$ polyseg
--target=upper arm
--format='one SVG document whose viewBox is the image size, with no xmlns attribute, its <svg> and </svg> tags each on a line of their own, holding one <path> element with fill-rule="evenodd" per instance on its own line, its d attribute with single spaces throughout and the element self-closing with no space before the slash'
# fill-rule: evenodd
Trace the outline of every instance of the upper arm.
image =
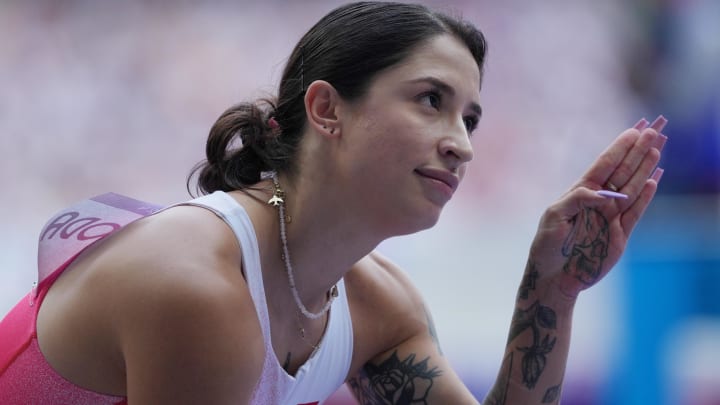
<svg viewBox="0 0 720 405">
<path fill-rule="evenodd" d="M 231 302 L 223 302 L 220 297 L 209 296 L 201 292 L 184 292 L 173 297 L 163 297 L 154 302 L 147 302 L 133 311 L 135 318 L 123 336 L 121 342 L 127 376 L 127 395 L 131 404 L 154 404 L 158 403 L 191 404 L 203 403 L 222 404 L 247 403 L 262 369 L 264 349 L 255 317 Z"/>
<path fill-rule="evenodd" d="M 379 305 L 392 307 L 387 312 L 374 307 L 373 312 L 391 314 L 392 319 L 383 320 L 398 329 L 393 335 L 397 338 L 390 345 L 363 365 L 357 373 L 348 380 L 348 385 L 360 404 L 474 404 L 478 403 L 455 372 L 441 351 L 432 318 L 418 291 L 403 272 L 381 257 L 375 255 L 375 261 L 390 278 L 374 287 L 387 291 Z"/>
<path fill-rule="evenodd" d="M 478 403 L 443 356 L 437 352 L 435 344 L 429 338 L 417 337 L 405 342 L 378 356 L 364 365 L 358 373 L 348 380 L 348 385 L 360 404 L 474 404 Z"/>
<path fill-rule="evenodd" d="M 142 234 L 121 245 L 129 257 L 123 264 L 123 277 L 117 280 L 117 290 L 111 299 L 118 308 L 117 332 L 118 342 L 125 364 L 127 396 L 130 404 L 157 404 L 162 403 L 185 404 L 225 404 L 248 403 L 261 372 L 265 353 L 262 334 L 255 310 L 235 256 L 212 253 L 218 245 L 211 234 L 201 231 L 189 234 L 186 230 L 174 229 L 172 224 L 165 224 L 164 236 L 154 234 L 153 228 L 145 231 L 159 238 L 144 239 Z"/>
</svg>

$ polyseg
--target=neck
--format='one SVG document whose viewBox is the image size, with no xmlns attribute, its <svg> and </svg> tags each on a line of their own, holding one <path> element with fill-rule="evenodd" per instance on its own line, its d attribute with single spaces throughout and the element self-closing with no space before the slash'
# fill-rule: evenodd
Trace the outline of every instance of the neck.
<svg viewBox="0 0 720 405">
<path fill-rule="evenodd" d="M 338 201 L 329 195 L 323 195 L 322 190 L 313 190 L 312 186 L 321 182 L 304 182 L 300 178 L 293 184 L 282 177 L 278 179 L 285 195 L 284 202 L 285 214 L 290 216 L 291 220 L 286 226 L 286 240 L 291 262 L 296 289 L 303 304 L 312 312 L 318 312 L 327 301 L 327 293 L 353 266 L 379 244 L 382 238 L 364 229 L 357 216 L 349 215 L 342 201 Z"/>
</svg>

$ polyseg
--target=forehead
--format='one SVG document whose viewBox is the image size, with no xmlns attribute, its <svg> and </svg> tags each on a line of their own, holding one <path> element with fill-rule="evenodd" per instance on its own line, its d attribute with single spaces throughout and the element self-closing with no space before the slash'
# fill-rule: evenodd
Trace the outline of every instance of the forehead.
<svg viewBox="0 0 720 405">
<path fill-rule="evenodd" d="M 481 80 L 480 70 L 475 60 L 465 44 L 455 37 L 448 34 L 444 34 L 434 37 L 418 46 L 401 62 L 381 74 L 378 80 L 387 81 L 404 81 L 422 77 L 434 77 L 443 81 L 454 87 L 456 91 L 465 93 L 474 100 L 478 98 Z"/>
</svg>

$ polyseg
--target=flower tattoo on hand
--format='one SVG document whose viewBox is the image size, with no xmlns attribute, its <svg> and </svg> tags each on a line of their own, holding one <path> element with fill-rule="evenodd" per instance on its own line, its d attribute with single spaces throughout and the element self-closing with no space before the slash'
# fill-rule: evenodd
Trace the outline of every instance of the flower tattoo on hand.
<svg viewBox="0 0 720 405">
<path fill-rule="evenodd" d="M 586 286 L 593 285 L 600 277 L 604 260 L 608 255 L 609 233 L 608 221 L 601 212 L 596 209 L 586 208 L 579 213 L 572 220 L 572 228 L 563 245 L 562 254 L 569 259 L 563 268 L 566 273 L 574 275 L 576 279 Z"/>
</svg>

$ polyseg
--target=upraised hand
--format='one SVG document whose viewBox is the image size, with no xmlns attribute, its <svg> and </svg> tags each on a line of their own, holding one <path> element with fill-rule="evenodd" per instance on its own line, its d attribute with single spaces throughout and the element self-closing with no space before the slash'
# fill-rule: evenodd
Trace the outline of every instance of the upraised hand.
<svg viewBox="0 0 720 405">
<path fill-rule="evenodd" d="M 572 298 L 604 277 L 617 262 L 624 251 L 631 233 L 653 198 L 663 170 L 657 167 L 667 137 L 660 132 L 668 121 L 660 115 L 650 126 L 644 118 L 633 127 L 623 132 L 596 160 L 576 184 L 544 213 L 530 255 L 531 267 L 541 275 L 543 279 L 557 285 L 562 293 Z"/>
<path fill-rule="evenodd" d="M 663 171 L 657 167 L 667 137 L 659 133 L 667 122 L 664 117 L 659 117 L 651 125 L 644 118 L 633 127 L 623 132 L 595 161 L 577 183 L 544 213 L 531 248 L 527 266 L 519 289 L 503 362 L 496 382 L 483 403 L 488 405 L 529 404 L 555 404 L 559 402 L 570 343 L 572 313 L 578 294 L 603 278 L 617 262 L 625 249 L 629 236 L 653 198 Z"/>
</svg>

